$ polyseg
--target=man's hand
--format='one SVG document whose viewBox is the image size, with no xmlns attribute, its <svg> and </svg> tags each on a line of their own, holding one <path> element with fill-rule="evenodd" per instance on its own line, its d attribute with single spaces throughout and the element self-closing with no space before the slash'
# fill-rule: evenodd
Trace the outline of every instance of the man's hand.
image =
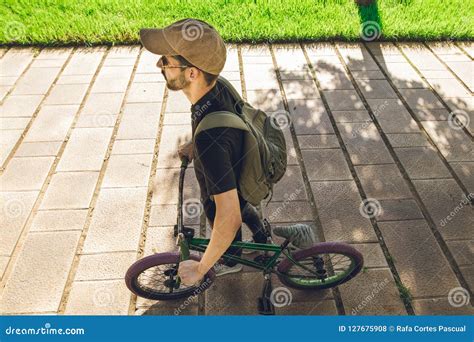
<svg viewBox="0 0 474 342">
<path fill-rule="evenodd" d="M 188 159 L 190 163 L 193 159 L 193 145 L 192 141 L 189 142 L 179 146 L 178 149 L 178 155 L 180 158 L 182 160 L 185 155 Z"/>
<path fill-rule="evenodd" d="M 193 285 L 199 282 L 205 275 L 199 272 L 199 267 L 200 263 L 198 261 L 190 260 L 186 260 L 179 263 L 178 275 L 181 279 L 181 282 L 186 285 Z"/>
</svg>

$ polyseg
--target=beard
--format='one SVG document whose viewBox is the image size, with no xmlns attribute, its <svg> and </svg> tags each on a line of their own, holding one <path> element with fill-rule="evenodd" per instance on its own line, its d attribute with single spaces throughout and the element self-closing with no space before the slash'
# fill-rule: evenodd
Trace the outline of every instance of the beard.
<svg viewBox="0 0 474 342">
<path fill-rule="evenodd" d="M 183 89 L 188 86 L 190 82 L 185 79 L 184 73 L 180 73 L 178 77 L 174 79 L 168 79 L 166 76 L 164 71 L 162 69 L 162 74 L 166 81 L 166 85 L 168 89 L 175 91 L 178 91 Z"/>
</svg>

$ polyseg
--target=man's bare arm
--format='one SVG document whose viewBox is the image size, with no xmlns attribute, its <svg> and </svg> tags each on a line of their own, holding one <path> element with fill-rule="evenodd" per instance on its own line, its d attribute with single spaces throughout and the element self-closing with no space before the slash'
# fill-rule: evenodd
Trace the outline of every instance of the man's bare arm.
<svg viewBox="0 0 474 342">
<path fill-rule="evenodd" d="M 214 199 L 216 206 L 216 212 L 210 241 L 201 260 L 198 268 L 198 272 L 203 275 L 218 261 L 231 244 L 242 223 L 239 200 L 238 196 L 237 189 L 233 189 L 220 194 L 214 195 Z"/>
</svg>

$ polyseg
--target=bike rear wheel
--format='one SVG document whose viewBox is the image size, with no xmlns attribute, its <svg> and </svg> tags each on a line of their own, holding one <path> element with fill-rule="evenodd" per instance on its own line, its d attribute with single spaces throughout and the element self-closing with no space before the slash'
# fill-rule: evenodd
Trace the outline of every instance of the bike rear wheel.
<svg viewBox="0 0 474 342">
<path fill-rule="evenodd" d="M 160 253 L 148 256 L 133 263 L 128 270 L 125 277 L 126 284 L 129 290 L 138 296 L 149 299 L 156 300 L 170 300 L 188 297 L 205 291 L 212 283 L 215 277 L 214 271 L 211 269 L 204 278 L 198 285 L 188 286 L 181 283 L 177 284 L 177 270 L 176 266 L 180 259 L 179 253 Z M 198 256 L 190 255 L 190 259 L 198 261 L 201 259 Z"/>
<path fill-rule="evenodd" d="M 351 246 L 343 243 L 333 242 L 326 242 L 324 243 L 319 243 L 309 248 L 296 252 L 291 256 L 294 261 L 287 258 L 280 263 L 278 267 L 278 276 L 281 282 L 286 285 L 294 288 L 305 289 L 324 289 L 334 287 L 346 282 L 354 277 L 359 273 L 363 266 L 363 255 Z"/>
</svg>

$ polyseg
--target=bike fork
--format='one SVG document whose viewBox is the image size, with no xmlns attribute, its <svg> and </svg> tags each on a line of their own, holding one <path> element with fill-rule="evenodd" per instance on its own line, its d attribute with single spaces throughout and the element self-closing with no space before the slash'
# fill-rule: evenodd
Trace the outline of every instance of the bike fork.
<svg viewBox="0 0 474 342">
<path fill-rule="evenodd" d="M 265 272 L 264 275 L 264 283 L 262 291 L 262 296 L 258 298 L 258 310 L 259 314 L 264 315 L 275 315 L 275 307 L 272 302 L 271 295 L 272 293 L 271 274 L 270 272 Z"/>
</svg>

